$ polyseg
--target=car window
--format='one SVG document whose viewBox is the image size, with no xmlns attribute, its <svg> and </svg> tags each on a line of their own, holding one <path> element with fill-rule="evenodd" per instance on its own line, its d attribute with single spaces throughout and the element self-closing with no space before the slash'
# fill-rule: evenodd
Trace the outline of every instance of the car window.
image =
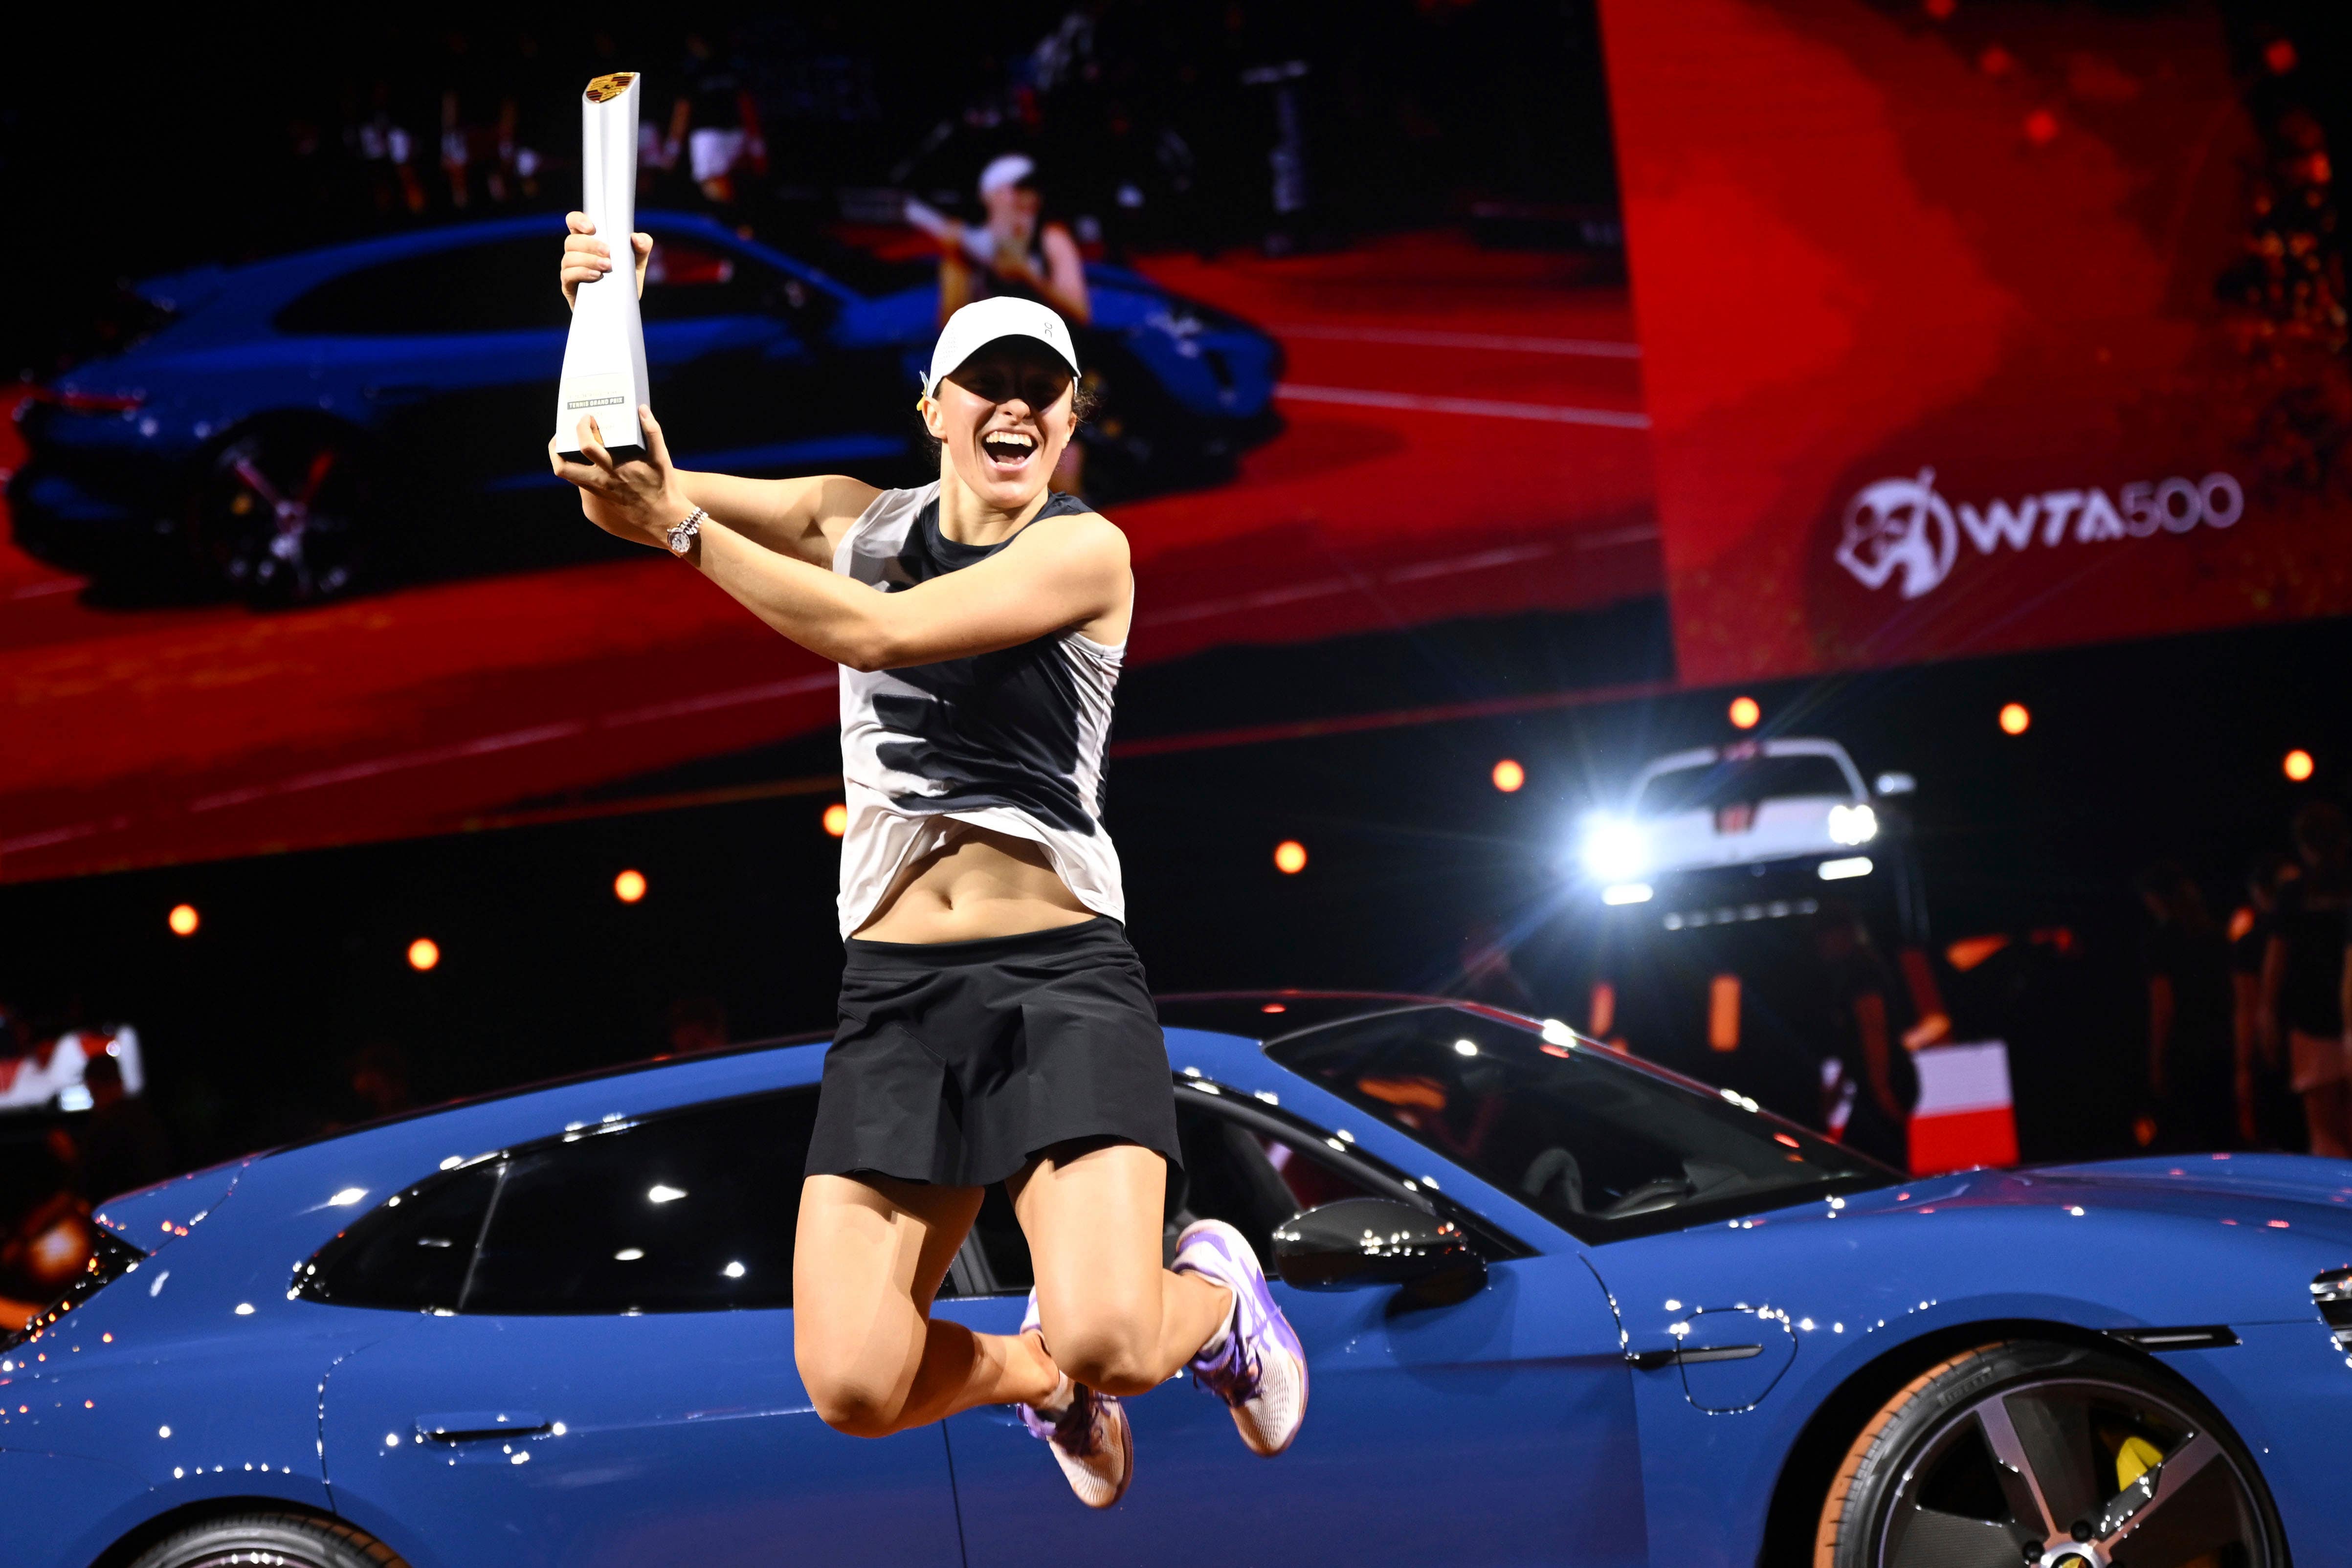
<svg viewBox="0 0 2352 1568">
<path fill-rule="evenodd" d="M 1535 1030 L 1453 1008 L 1410 1009 L 1302 1032 L 1269 1045 L 1268 1054 L 1582 1237 L 1612 1239 L 1879 1186 L 1897 1175 L 1854 1153 L 1734 1100 L 1645 1071 L 1601 1047 L 1546 1041 Z"/>
<path fill-rule="evenodd" d="M 814 1088 L 730 1100 L 638 1120 L 593 1124 L 501 1157 L 428 1179 L 374 1210 L 320 1253 L 297 1279 L 298 1293 L 331 1303 L 506 1314 L 607 1314 L 788 1307 L 800 1193 L 815 1110 Z"/>
<path fill-rule="evenodd" d="M 735 256 L 708 246 L 658 237 L 648 265 L 640 305 L 644 319 L 652 322 L 740 315 L 797 315 L 811 309 L 815 293 L 799 279 L 768 267 L 751 257 Z"/>
<path fill-rule="evenodd" d="M 1348 1197 L 1389 1196 L 1352 1177 L 1339 1163 L 1320 1155 L 1307 1138 L 1280 1136 L 1263 1127 L 1228 1118 L 1191 1094 L 1179 1095 L 1178 1127 L 1183 1170 L 1171 1173 L 1164 1228 L 1165 1249 L 1171 1254 L 1176 1236 L 1196 1218 L 1220 1218 L 1236 1226 L 1270 1265 L 1274 1228 L 1304 1209 Z M 971 1232 L 997 1291 L 1026 1291 L 1034 1281 L 1030 1254 L 1011 1205 L 1000 1186 L 990 1190 Z"/>
<path fill-rule="evenodd" d="M 458 1307 L 482 1227 L 500 1178 L 500 1164 L 492 1161 L 441 1174 L 390 1199 L 350 1227 L 297 1274 L 297 1291 L 307 1299 L 341 1305 L 400 1309 L 453 1311 Z"/>
<path fill-rule="evenodd" d="M 1760 756 L 1667 771 L 1645 783 L 1635 804 L 1636 815 L 1652 816 L 1753 804 L 1766 800 L 1806 797 L 1853 798 L 1853 787 L 1833 758 L 1817 754 L 1771 757 Z"/>
<path fill-rule="evenodd" d="M 294 335 L 386 336 L 489 333 L 566 328 L 569 313 L 552 276 L 561 237 L 538 235 L 488 243 L 457 246 L 363 267 L 320 283 L 281 309 L 274 323 L 279 331 Z"/>
</svg>

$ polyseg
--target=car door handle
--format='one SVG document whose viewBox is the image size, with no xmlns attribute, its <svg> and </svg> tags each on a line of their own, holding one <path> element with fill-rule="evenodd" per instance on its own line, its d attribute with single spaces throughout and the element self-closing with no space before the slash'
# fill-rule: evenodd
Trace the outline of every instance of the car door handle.
<svg viewBox="0 0 2352 1568">
<path fill-rule="evenodd" d="M 1666 1348 L 1664 1349 L 1626 1353 L 1626 1360 L 1637 1368 L 1647 1370 L 1674 1365 L 1749 1359 L 1760 1355 L 1763 1348 L 1760 1344 Z"/>
<path fill-rule="evenodd" d="M 534 1435 L 551 1431 L 553 1423 L 536 1411 L 507 1409 L 467 1411 L 422 1415 L 415 1418 L 416 1439 L 453 1443 Z"/>
</svg>

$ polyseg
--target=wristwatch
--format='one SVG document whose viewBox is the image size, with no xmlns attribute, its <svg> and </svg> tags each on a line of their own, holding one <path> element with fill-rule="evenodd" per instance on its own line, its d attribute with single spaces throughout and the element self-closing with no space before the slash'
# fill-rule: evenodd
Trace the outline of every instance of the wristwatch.
<svg viewBox="0 0 2352 1568">
<path fill-rule="evenodd" d="M 678 558 L 686 558 L 694 550 L 700 526 L 708 515 L 705 509 L 698 505 L 683 520 L 668 528 L 667 534 L 667 547 Z"/>
</svg>

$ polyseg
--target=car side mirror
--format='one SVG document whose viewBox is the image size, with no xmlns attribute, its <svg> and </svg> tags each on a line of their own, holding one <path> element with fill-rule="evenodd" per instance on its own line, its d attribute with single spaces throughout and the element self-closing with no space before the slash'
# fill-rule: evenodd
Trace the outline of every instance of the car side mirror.
<svg viewBox="0 0 2352 1568">
<path fill-rule="evenodd" d="M 1303 1290 L 1335 1291 L 1378 1285 L 1400 1285 L 1415 1304 L 1437 1305 L 1463 1300 L 1480 1290 L 1486 1280 L 1486 1264 L 1458 1227 L 1441 1218 L 1395 1199 L 1364 1197 L 1340 1200 L 1299 1213 L 1275 1229 L 1273 1237 L 1277 1272 L 1286 1283 Z"/>
<path fill-rule="evenodd" d="M 1916 788 L 1916 779 L 1908 773 L 1895 771 L 1882 772 L 1874 781 L 1874 792 L 1881 796 L 1904 795 L 1913 793 Z"/>
</svg>

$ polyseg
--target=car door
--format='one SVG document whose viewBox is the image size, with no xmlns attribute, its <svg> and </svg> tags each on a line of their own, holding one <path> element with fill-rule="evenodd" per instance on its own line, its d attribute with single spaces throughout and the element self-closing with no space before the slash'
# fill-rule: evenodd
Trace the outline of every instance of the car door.
<svg viewBox="0 0 2352 1568">
<path fill-rule="evenodd" d="M 895 373 L 896 361 L 876 351 L 843 350 L 829 340 L 838 303 L 833 296 L 750 253 L 720 246 L 707 235 L 657 231 L 641 301 L 655 407 L 679 461 L 750 474 L 866 468 L 904 456 L 914 427 L 908 415 L 912 389 Z"/>
<path fill-rule="evenodd" d="M 996 1568 L 1083 1552 L 1088 1562 L 1348 1563 L 1357 1564 L 1615 1564 L 1644 1562 L 1645 1534 L 1630 1380 L 1612 1312 L 1592 1273 L 1574 1252 L 1539 1255 L 1490 1232 L 1488 1283 L 1474 1297 L 1449 1306 L 1409 1308 L 1394 1287 L 1315 1292 L 1274 1286 L 1307 1351 L 1311 1379 L 1310 1414 L 1291 1450 L 1269 1461 L 1244 1449 L 1222 1403 L 1181 1381 L 1128 1403 L 1136 1442 L 1136 1479 L 1125 1500 L 1107 1516 L 1090 1514 L 1073 1499 L 1049 1453 L 1003 1409 L 972 1410 L 948 1422 L 970 1568 Z M 1237 1225 L 1268 1258 L 1272 1228 L 1298 1209 L 1351 1196 L 1409 1197 L 1399 1181 L 1341 1145 L 1231 1092 L 1180 1093 L 1184 1180 L 1171 1202 L 1171 1230 L 1193 1218 L 1222 1218 Z M 979 1232 L 982 1273 L 1007 1294 L 939 1308 L 987 1332 L 1013 1332 L 1022 1311 L 1027 1257 L 1001 1196 L 992 1195 Z"/>
<path fill-rule="evenodd" d="M 670 1564 L 711 1568 L 780 1561 L 877 1562 L 954 1568 L 961 1560 L 943 1435 L 935 1427 L 870 1442 L 837 1435 L 819 1422 L 793 1364 L 792 1247 L 815 1092 L 813 1088 L 724 1101 L 646 1119 L 577 1126 L 558 1138 L 437 1175 L 392 1200 L 320 1253 L 297 1289 L 356 1311 L 414 1310 L 404 1328 L 335 1365 L 322 1389 L 323 1458 L 336 1508 L 366 1528 L 445 1568 Z"/>
</svg>

